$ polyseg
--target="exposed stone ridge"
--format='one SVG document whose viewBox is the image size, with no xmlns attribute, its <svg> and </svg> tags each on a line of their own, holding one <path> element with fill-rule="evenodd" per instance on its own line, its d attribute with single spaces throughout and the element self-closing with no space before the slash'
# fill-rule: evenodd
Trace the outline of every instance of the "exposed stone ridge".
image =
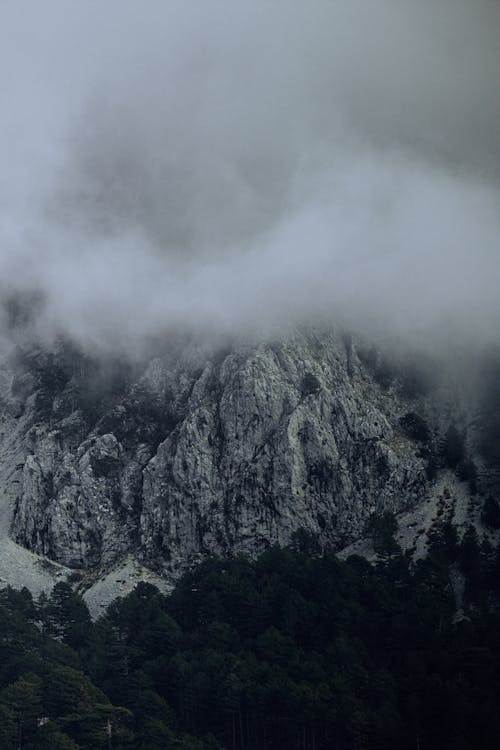
<svg viewBox="0 0 500 750">
<path fill-rule="evenodd" d="M 216 354 L 192 349 L 175 358 L 165 355 L 140 368 L 110 366 L 105 373 L 83 356 L 63 350 L 50 354 L 40 352 L 14 366 L 5 364 L 2 376 L 1 493 L 3 527 L 11 516 L 12 538 L 30 550 L 71 568 L 105 570 L 130 557 L 169 577 L 208 555 L 257 554 L 272 543 L 287 544 L 298 529 L 312 531 L 321 545 L 340 549 L 362 537 L 371 514 L 388 510 L 404 515 L 432 500 L 440 487 L 439 446 L 451 422 L 461 422 L 457 395 L 448 383 L 434 383 L 431 370 L 403 361 L 391 368 L 374 350 L 348 335 L 332 332 L 296 332 L 285 341 L 240 345 Z"/>
</svg>

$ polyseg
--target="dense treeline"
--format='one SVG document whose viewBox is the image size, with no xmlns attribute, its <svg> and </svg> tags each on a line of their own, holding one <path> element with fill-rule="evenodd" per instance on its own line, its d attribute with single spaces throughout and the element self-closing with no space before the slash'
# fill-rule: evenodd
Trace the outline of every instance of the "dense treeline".
<svg viewBox="0 0 500 750">
<path fill-rule="evenodd" d="M 472 528 L 459 545 L 452 527 L 443 526 L 434 535 L 430 557 L 412 567 L 393 547 L 376 568 L 357 557 L 341 563 L 332 555 L 311 557 L 315 545 L 303 535 L 298 537 L 294 549 L 271 549 L 254 563 L 244 559 L 208 561 L 183 578 L 168 598 L 149 585 L 141 583 L 130 596 L 116 601 L 97 623 L 92 624 L 83 600 L 64 583 L 58 584 L 51 596 L 34 603 L 28 591 L 0 591 L 0 747 L 4 750 L 94 750 L 101 748 L 120 750 L 314 750 L 401 749 L 478 750 L 498 747 L 500 732 L 500 664 L 499 559 L 494 551 L 479 544 Z M 465 598 L 458 618 L 455 582 L 466 576 Z"/>
</svg>

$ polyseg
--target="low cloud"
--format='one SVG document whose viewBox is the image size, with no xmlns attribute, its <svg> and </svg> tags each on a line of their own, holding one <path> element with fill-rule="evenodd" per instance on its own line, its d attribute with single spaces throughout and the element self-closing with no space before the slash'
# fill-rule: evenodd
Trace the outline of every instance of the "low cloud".
<svg viewBox="0 0 500 750">
<path fill-rule="evenodd" d="M 1 105 L 4 116 L 0 136 L 3 172 L 0 178 L 0 293 L 4 302 L 4 328 L 31 325 L 41 337 L 70 336 L 86 347 L 135 350 L 143 340 L 176 331 L 216 335 L 258 334 L 303 322 L 333 320 L 365 329 L 419 337 L 458 335 L 494 341 L 500 320 L 500 103 L 498 99 L 500 6 L 494 1 L 340 0 L 303 6 L 287 3 L 211 3 L 198 7 L 172 2 L 43 3 L 43 12 L 29 3 L 0 4 Z"/>
</svg>

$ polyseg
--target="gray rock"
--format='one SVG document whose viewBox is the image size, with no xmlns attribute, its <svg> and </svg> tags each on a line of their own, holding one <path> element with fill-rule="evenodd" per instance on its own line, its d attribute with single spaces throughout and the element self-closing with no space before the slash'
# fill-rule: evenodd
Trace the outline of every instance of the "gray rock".
<svg viewBox="0 0 500 750">
<path fill-rule="evenodd" d="M 464 423 L 459 394 L 448 378 L 436 383 L 403 360 L 385 361 L 381 354 L 354 337 L 334 332 L 296 332 L 285 341 L 237 345 L 222 353 L 188 347 L 179 355 L 158 357 L 142 367 L 123 367 L 127 375 L 116 384 L 79 354 L 68 355 L 63 349 L 20 365 L 4 365 L 1 383 L 0 479 L 4 496 L 10 498 L 0 522 L 9 520 L 13 540 L 31 551 L 72 569 L 108 571 L 128 559 L 171 579 L 207 555 L 257 554 L 272 544 L 287 545 L 300 528 L 312 533 L 323 548 L 346 549 L 364 537 L 370 515 L 388 510 L 407 520 L 419 507 L 428 507 L 442 490 L 444 469 L 440 463 L 440 441 L 450 423 Z M 410 533 L 400 534 L 408 549 L 413 544 Z M 17 465 L 15 497 L 10 483 Z M 473 447 L 466 445 L 471 457 L 480 462 Z"/>
</svg>

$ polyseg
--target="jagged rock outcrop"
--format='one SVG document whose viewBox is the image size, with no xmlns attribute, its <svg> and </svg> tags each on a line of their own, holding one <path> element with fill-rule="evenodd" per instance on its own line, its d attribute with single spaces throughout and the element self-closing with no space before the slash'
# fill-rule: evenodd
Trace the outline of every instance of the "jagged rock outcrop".
<svg viewBox="0 0 500 750">
<path fill-rule="evenodd" d="M 272 543 L 287 544 L 299 528 L 313 533 L 321 545 L 340 549 L 363 536 L 372 513 L 409 514 L 442 492 L 442 471 L 458 474 L 466 495 L 477 493 L 479 459 L 470 440 L 454 427 L 466 423 L 458 394 L 445 377 L 440 383 L 426 360 L 390 360 L 351 336 L 333 332 L 296 333 L 283 342 L 240 344 L 217 353 L 191 347 L 179 355 L 166 354 L 142 366 L 119 363 L 98 363 L 65 346 L 54 352 L 23 352 L 4 366 L 2 384 L 3 454 L 15 432 L 16 458 L 15 498 L 6 465 L 2 468 L 3 494 L 12 498 L 12 538 L 30 550 L 71 568 L 104 570 L 129 555 L 162 574 L 173 575 L 206 555 L 257 554 Z M 445 445 L 451 424 L 458 436 L 447 454 Z"/>
</svg>

